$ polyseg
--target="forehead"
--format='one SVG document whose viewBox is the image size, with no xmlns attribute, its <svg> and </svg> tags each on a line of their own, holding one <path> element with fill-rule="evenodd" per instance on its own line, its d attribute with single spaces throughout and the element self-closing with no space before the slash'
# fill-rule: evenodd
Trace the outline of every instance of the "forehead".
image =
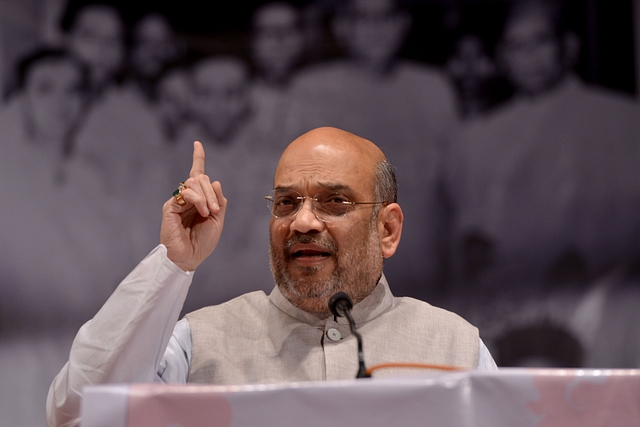
<svg viewBox="0 0 640 427">
<path fill-rule="evenodd" d="M 551 18 L 545 10 L 541 7 L 531 8 L 524 10 L 508 22 L 505 27 L 504 37 L 508 40 L 514 40 L 525 39 L 541 33 L 549 33 L 553 32 L 553 26 Z"/>
<path fill-rule="evenodd" d="M 314 193 L 332 187 L 342 187 L 364 196 L 369 196 L 372 191 L 372 183 L 374 172 L 374 163 L 363 153 L 346 147 L 324 144 L 319 144 L 312 147 L 301 147 L 284 153 L 275 174 L 274 183 L 275 188 L 292 188 L 302 193 Z"/>
<path fill-rule="evenodd" d="M 143 18 L 138 24 L 135 29 L 135 35 L 140 38 L 161 39 L 170 37 L 172 30 L 167 20 L 161 15 L 154 14 Z"/>
<path fill-rule="evenodd" d="M 74 83 L 81 81 L 81 72 L 77 65 L 68 58 L 59 58 L 61 59 L 49 60 L 45 60 L 33 65 L 27 74 L 26 79 L 27 84 L 45 81 L 56 84 L 57 82 L 61 85 L 71 82 Z"/>
<path fill-rule="evenodd" d="M 297 25 L 297 16 L 293 8 L 285 4 L 276 4 L 264 8 L 256 13 L 255 22 L 257 29 L 263 30 L 275 27 L 293 27 Z"/>
<path fill-rule="evenodd" d="M 95 5 L 97 6 L 88 6 L 81 10 L 77 16 L 76 29 L 86 31 L 90 30 L 97 33 L 106 34 L 117 36 L 121 36 L 124 30 L 124 25 L 121 21 L 117 12 L 109 7 Z"/>
<path fill-rule="evenodd" d="M 374 14 L 378 15 L 380 14 L 385 15 L 394 13 L 396 10 L 396 5 L 394 0 L 351 0 L 350 6 L 352 11 L 359 14 Z"/>
</svg>

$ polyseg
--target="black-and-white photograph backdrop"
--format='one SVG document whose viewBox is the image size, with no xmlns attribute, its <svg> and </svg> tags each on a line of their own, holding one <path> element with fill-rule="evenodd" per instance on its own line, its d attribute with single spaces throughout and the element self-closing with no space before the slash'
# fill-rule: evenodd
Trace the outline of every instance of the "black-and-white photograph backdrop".
<svg viewBox="0 0 640 427">
<path fill-rule="evenodd" d="M 189 173 L 194 140 L 205 146 L 207 175 L 221 183 L 229 204 L 221 241 L 213 255 L 196 271 L 183 312 L 225 301 L 253 289 L 270 292 L 274 285 L 268 262 L 268 211 L 263 197 L 270 192 L 276 164 L 283 149 L 296 137 L 317 126 L 335 126 L 372 140 L 384 151 L 396 172 L 405 220 L 400 248 L 385 264 L 384 271 L 394 295 L 414 297 L 457 312 L 476 326 L 499 366 L 614 368 L 640 368 L 640 103 L 639 99 L 640 5 L 631 0 L 307 0 L 216 2 L 180 1 L 0 0 L 0 349 L 0 427 L 43 427 L 47 388 L 68 357 L 71 342 L 79 327 L 96 313 L 118 284 L 158 244 L 162 205 Z"/>
</svg>

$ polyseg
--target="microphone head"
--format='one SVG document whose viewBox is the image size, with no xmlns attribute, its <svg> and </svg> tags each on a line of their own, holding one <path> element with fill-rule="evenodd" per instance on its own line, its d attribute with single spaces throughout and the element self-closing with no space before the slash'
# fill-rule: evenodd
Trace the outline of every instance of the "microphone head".
<svg viewBox="0 0 640 427">
<path fill-rule="evenodd" d="M 347 293 L 341 291 L 334 294 L 329 300 L 328 305 L 331 312 L 337 317 L 341 317 L 343 312 L 346 310 L 351 310 L 353 306 L 353 302 Z"/>
</svg>

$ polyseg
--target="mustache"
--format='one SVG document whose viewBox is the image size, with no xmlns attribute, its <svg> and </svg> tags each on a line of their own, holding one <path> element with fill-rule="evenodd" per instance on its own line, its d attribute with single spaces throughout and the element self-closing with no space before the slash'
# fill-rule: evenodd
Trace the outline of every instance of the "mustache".
<svg viewBox="0 0 640 427">
<path fill-rule="evenodd" d="M 284 248 L 286 256 L 291 256 L 291 250 L 294 245 L 299 244 L 312 244 L 317 245 L 333 256 L 337 254 L 338 249 L 336 243 L 330 239 L 321 237 L 320 235 L 306 234 L 295 234 L 285 241 Z"/>
</svg>

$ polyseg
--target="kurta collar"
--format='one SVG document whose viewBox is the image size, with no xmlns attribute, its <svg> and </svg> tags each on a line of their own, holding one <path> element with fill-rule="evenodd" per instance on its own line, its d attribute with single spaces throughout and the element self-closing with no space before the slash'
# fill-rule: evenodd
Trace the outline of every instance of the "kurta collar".
<svg viewBox="0 0 640 427">
<path fill-rule="evenodd" d="M 393 296 L 386 278 L 383 273 L 372 293 L 359 303 L 355 304 L 351 312 L 356 324 L 364 323 L 377 317 L 393 306 Z M 300 309 L 292 304 L 285 298 L 276 285 L 273 289 L 269 296 L 271 302 L 288 315 L 300 321 L 310 325 L 323 326 L 328 319 L 333 319 L 333 315 L 325 313 L 310 313 Z M 348 324 L 347 318 L 340 317 L 336 319 L 339 324 Z"/>
</svg>

